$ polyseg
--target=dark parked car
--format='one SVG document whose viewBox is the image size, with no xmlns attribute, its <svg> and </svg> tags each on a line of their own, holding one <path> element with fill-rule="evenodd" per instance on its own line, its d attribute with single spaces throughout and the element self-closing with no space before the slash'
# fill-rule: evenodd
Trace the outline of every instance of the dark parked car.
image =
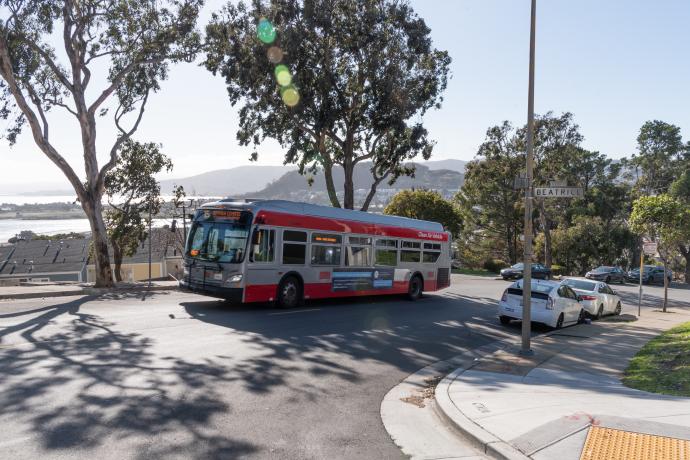
<svg viewBox="0 0 690 460">
<path fill-rule="evenodd" d="M 585 277 L 592 280 L 601 281 L 608 283 L 616 282 L 621 284 L 625 283 L 626 273 L 622 269 L 618 267 L 608 266 L 601 266 L 597 268 L 586 273 Z M 639 270 L 638 273 L 639 276 Z"/>
<path fill-rule="evenodd" d="M 663 284 L 664 268 L 661 266 L 645 265 L 642 277 L 643 284 L 649 284 L 656 283 Z M 640 268 L 629 271 L 625 279 L 631 282 L 639 283 L 640 275 Z M 672 271 L 667 269 L 667 275 L 669 283 L 670 284 L 672 280 Z"/>
<path fill-rule="evenodd" d="M 520 279 L 523 277 L 523 273 L 524 267 L 523 263 L 518 263 L 510 267 L 502 270 L 501 269 L 500 275 L 504 280 L 515 279 Z M 531 267 L 532 278 L 537 279 L 545 279 L 547 280 L 551 278 L 551 270 L 547 268 L 543 265 L 538 263 L 533 263 Z"/>
</svg>

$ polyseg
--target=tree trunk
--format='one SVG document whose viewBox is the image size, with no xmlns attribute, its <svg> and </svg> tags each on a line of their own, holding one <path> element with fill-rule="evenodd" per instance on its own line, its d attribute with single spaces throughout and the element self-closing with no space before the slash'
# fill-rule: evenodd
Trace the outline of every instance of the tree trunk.
<svg viewBox="0 0 690 460">
<path fill-rule="evenodd" d="M 343 207 L 346 209 L 354 209 L 354 189 L 353 178 L 354 166 L 351 161 L 346 159 L 343 166 L 344 174 L 344 188 Z"/>
<path fill-rule="evenodd" d="M 328 162 L 324 162 L 323 166 L 324 170 L 325 181 L 328 195 L 332 206 L 337 208 L 341 207 L 335 188 L 334 179 L 333 181 L 332 163 Z"/>
<path fill-rule="evenodd" d="M 115 282 L 122 282 L 122 274 L 121 269 L 123 257 L 122 251 L 118 243 L 114 239 L 111 243 L 113 250 L 114 274 Z"/>
<path fill-rule="evenodd" d="M 360 210 L 365 212 L 367 211 L 376 192 L 377 187 L 377 183 L 372 184 L 372 185 L 370 190 Z"/>
<path fill-rule="evenodd" d="M 551 221 L 547 216 L 543 200 L 541 200 L 538 205 L 539 209 L 540 219 L 542 227 L 544 234 L 544 264 L 547 268 L 551 268 L 552 262 L 552 240 L 550 232 Z"/>
<path fill-rule="evenodd" d="M 663 261 L 664 271 L 663 278 L 664 276 L 664 295 L 663 308 L 663 312 L 667 312 L 668 294 L 668 287 L 667 266 L 667 257 L 664 257 Z"/>
<path fill-rule="evenodd" d="M 325 141 L 325 134 L 322 133 L 319 137 L 317 145 L 321 156 L 328 196 L 332 206 L 337 208 L 341 207 L 335 188 L 333 177 L 333 170 L 332 172 L 333 164 L 332 159 L 327 151 Z"/>
<path fill-rule="evenodd" d="M 686 263 L 685 267 L 684 280 L 686 284 L 690 284 L 690 247 L 686 248 L 683 244 L 679 248 L 680 252 L 684 258 Z"/>
<path fill-rule="evenodd" d="M 368 194 L 360 210 L 367 212 L 370 204 L 374 197 L 377 190 L 378 185 L 389 176 L 389 171 L 380 177 L 377 177 L 375 173 L 373 175 L 374 181 L 371 186 Z"/>
<path fill-rule="evenodd" d="M 100 197 L 94 199 L 91 193 L 88 198 L 82 201 L 82 207 L 88 218 L 91 229 L 91 233 L 96 280 L 95 287 L 103 287 L 108 288 L 113 286 L 112 272 L 110 264 L 106 229 L 102 213 L 102 206 L 100 201 Z"/>
</svg>

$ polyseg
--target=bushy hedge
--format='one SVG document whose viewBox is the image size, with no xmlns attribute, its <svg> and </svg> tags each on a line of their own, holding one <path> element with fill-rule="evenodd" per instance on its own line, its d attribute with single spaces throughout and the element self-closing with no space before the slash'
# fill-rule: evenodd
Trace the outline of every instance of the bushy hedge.
<svg viewBox="0 0 690 460">
<path fill-rule="evenodd" d="M 509 265 L 505 261 L 498 259 L 488 259 L 483 262 L 483 268 L 488 271 L 494 273 L 499 273 L 501 269 L 505 268 Z"/>
</svg>

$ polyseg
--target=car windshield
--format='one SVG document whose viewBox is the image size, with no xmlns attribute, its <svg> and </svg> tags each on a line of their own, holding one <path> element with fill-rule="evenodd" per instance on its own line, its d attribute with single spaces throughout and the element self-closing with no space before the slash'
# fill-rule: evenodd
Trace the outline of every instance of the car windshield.
<svg viewBox="0 0 690 460">
<path fill-rule="evenodd" d="M 571 279 L 567 279 L 563 281 L 563 284 L 570 286 L 571 288 L 588 291 L 594 291 L 596 287 L 596 284 L 588 281 Z"/>
<path fill-rule="evenodd" d="M 518 263 L 514 265 L 510 268 L 517 269 L 521 269 L 519 270 L 523 269 L 523 263 Z"/>
<path fill-rule="evenodd" d="M 211 216 L 207 216 L 207 220 L 195 222 L 190 232 L 186 253 L 188 257 L 207 261 L 231 263 L 238 263 L 243 261 L 247 244 L 251 218 L 246 216 L 236 220 L 227 220 L 215 219 Z"/>
<path fill-rule="evenodd" d="M 603 266 L 599 267 L 592 271 L 595 273 L 604 273 L 611 272 L 613 269 L 613 267 L 612 267 Z"/>
</svg>

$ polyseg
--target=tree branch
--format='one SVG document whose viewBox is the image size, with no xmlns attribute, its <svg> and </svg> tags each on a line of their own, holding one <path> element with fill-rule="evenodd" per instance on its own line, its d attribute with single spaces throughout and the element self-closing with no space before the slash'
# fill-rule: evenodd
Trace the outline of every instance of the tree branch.
<svg viewBox="0 0 690 460">
<path fill-rule="evenodd" d="M 97 190 L 101 190 L 104 185 L 105 175 L 117 164 L 117 156 L 120 146 L 131 137 L 133 133 L 137 130 L 139 125 L 142 120 L 149 94 L 148 89 L 143 98 L 140 106 L 138 115 L 131 129 L 127 131 L 121 126 L 120 121 L 126 112 L 122 112 L 118 113 L 121 106 L 116 110 L 115 119 L 115 123 L 121 134 L 117 139 L 110 150 L 110 159 L 101 169 L 98 174 L 97 181 Z"/>
<path fill-rule="evenodd" d="M 43 134 L 39 121 L 35 113 L 30 107 L 16 81 L 10 59 L 6 41 L 3 37 L 0 41 L 0 74 L 7 83 L 7 85 L 17 104 L 29 123 L 35 142 L 44 153 L 65 175 L 72 185 L 80 200 L 83 202 L 86 195 L 86 191 L 82 183 L 71 167 L 64 158 L 60 155 Z"/>
<path fill-rule="evenodd" d="M 18 37 L 28 46 L 42 57 L 44 61 L 50 68 L 59 80 L 69 91 L 73 91 L 73 86 L 69 81 L 67 77 L 60 69 L 55 62 L 46 51 L 41 48 L 35 41 L 29 39 L 24 35 L 20 33 L 16 32 Z"/>
</svg>

